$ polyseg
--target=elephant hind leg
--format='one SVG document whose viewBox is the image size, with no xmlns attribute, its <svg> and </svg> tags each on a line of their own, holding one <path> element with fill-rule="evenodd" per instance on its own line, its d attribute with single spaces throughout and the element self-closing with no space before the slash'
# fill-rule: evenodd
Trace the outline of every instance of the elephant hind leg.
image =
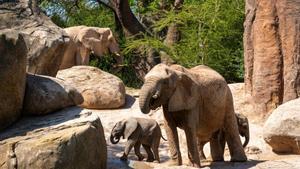
<svg viewBox="0 0 300 169">
<path fill-rule="evenodd" d="M 242 162 L 247 161 L 247 158 L 244 151 L 239 135 L 238 127 L 236 119 L 233 111 L 232 109 L 230 113 L 229 111 L 226 115 L 224 127 L 224 131 L 225 137 L 226 142 L 227 142 L 231 157 L 231 161 L 238 162 Z"/>
<path fill-rule="evenodd" d="M 197 143 L 199 154 L 199 155 L 200 160 L 206 160 L 206 157 L 204 153 L 204 146 L 206 142 L 202 142 L 200 141 L 201 139 L 202 138 L 198 137 L 198 142 Z"/>
<path fill-rule="evenodd" d="M 152 147 L 153 152 L 154 156 L 154 159 L 158 161 L 159 164 L 160 162 L 159 151 L 158 150 L 159 146 L 159 142 L 157 143 L 155 143 Z"/>
<path fill-rule="evenodd" d="M 147 162 L 153 162 L 154 161 L 154 157 L 150 147 L 149 145 L 142 144 L 142 145 L 146 151 L 148 156 L 147 157 Z"/>
</svg>

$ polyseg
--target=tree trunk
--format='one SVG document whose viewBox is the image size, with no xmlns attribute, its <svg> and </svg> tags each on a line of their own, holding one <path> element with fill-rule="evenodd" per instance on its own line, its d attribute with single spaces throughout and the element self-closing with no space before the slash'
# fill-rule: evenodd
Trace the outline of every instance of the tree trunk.
<svg viewBox="0 0 300 169">
<path fill-rule="evenodd" d="M 104 4 L 105 5 L 111 9 L 113 10 L 121 25 L 123 29 L 126 36 L 136 35 L 137 34 L 142 33 L 146 33 L 146 31 L 142 24 L 139 22 L 131 10 L 130 7 L 128 0 L 98 0 L 98 3 Z"/>
<path fill-rule="evenodd" d="M 296 98 L 300 96 L 300 27 L 300 1 L 280 0 L 246 0 L 246 14 L 244 38 L 245 74 L 245 85 L 246 93 L 249 94 L 254 108 L 255 113 L 262 115 L 266 115 L 281 104 L 288 101 Z"/>
<path fill-rule="evenodd" d="M 171 24 L 168 28 L 167 34 L 165 39 L 164 42 L 165 45 L 170 47 L 172 46 L 180 40 L 180 33 L 178 29 L 178 25 L 176 24 Z"/>
<path fill-rule="evenodd" d="M 180 42 L 180 31 L 178 29 L 178 24 L 174 23 L 175 24 L 171 24 L 168 28 L 167 35 L 166 34 L 166 39 L 164 41 L 165 44 L 170 47 L 171 46 L 178 42 L 179 40 Z M 174 10 L 178 12 L 181 10 L 184 0 L 175 0 L 173 6 L 174 6 Z"/>
</svg>

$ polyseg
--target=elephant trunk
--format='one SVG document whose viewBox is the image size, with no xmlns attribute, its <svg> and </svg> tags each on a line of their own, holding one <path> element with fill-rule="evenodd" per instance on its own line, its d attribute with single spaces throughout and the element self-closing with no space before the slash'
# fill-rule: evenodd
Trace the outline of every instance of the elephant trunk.
<svg viewBox="0 0 300 169">
<path fill-rule="evenodd" d="M 119 142 L 120 138 L 116 138 L 115 136 L 111 135 L 110 138 L 111 143 L 113 144 L 117 144 Z"/>
<path fill-rule="evenodd" d="M 244 140 L 243 147 L 245 148 L 249 142 L 250 138 L 249 132 L 249 128 L 248 130 L 244 137 L 245 137 L 245 142 Z"/>
<path fill-rule="evenodd" d="M 117 53 L 114 53 L 116 61 L 117 61 L 117 65 L 122 65 L 123 63 L 124 58 L 123 57 L 121 54 L 116 52 Z"/>
<path fill-rule="evenodd" d="M 114 52 L 113 54 L 114 56 L 115 61 L 116 59 L 116 65 L 113 65 L 113 69 L 112 72 L 116 73 L 120 71 L 122 68 L 124 61 L 124 57 L 119 53 L 118 52 Z"/>
<path fill-rule="evenodd" d="M 142 112 L 142 113 L 147 114 L 150 112 L 150 101 L 152 97 L 154 94 L 154 90 L 155 88 L 153 84 L 155 84 L 150 82 L 145 82 L 141 89 L 139 99 L 139 105 Z"/>
</svg>

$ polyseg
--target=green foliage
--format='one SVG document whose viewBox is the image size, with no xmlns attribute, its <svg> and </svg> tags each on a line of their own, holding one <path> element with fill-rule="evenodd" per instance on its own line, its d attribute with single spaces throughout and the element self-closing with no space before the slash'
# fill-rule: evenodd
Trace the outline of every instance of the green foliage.
<svg viewBox="0 0 300 169">
<path fill-rule="evenodd" d="M 134 52 L 137 48 L 141 51 L 146 52 L 152 48 L 165 51 L 178 63 L 186 67 L 192 67 L 200 64 L 204 64 L 213 68 L 223 75 L 228 82 L 238 82 L 243 81 L 243 45 L 242 41 L 243 33 L 244 9 L 244 0 L 185 0 L 184 5 L 181 11 L 163 11 L 159 9 L 159 0 L 153 0 L 147 7 L 143 7 L 138 3 L 141 1 L 130 0 L 131 7 L 138 18 L 145 16 L 155 18 L 151 29 L 154 36 L 150 37 L 145 35 L 140 38 L 130 38 L 126 39 L 121 36 L 117 37 L 121 47 L 125 62 L 123 70 L 117 74 L 128 86 L 138 87 L 141 83 L 136 77 L 134 73 L 133 63 L 136 56 Z M 94 0 L 80 0 L 77 5 L 74 0 L 43 0 L 41 6 L 53 20 L 57 24 L 62 27 L 67 27 L 77 25 L 82 25 L 102 27 L 109 27 L 114 31 L 116 27 L 113 12 L 105 6 L 99 4 Z M 172 23 L 177 23 L 181 32 L 181 40 L 176 44 L 171 47 L 165 46 L 163 42 L 167 27 Z M 100 58 L 92 57 L 91 65 L 96 66 L 104 70 L 109 71 L 113 61 L 111 56 Z"/>
<path fill-rule="evenodd" d="M 108 27 L 115 30 L 115 25 L 114 16 L 113 12 L 109 9 L 102 5 L 100 5 L 96 2 L 92 0 L 43 0 L 40 6 L 42 7 L 56 24 L 61 27 L 67 27 L 79 25 L 93 26 L 102 27 Z"/>
<path fill-rule="evenodd" d="M 126 42 L 125 47 L 123 51 L 124 54 L 126 55 L 131 53 L 135 51 L 134 50 L 138 49 L 140 50 L 142 55 L 146 55 L 148 50 L 152 49 L 161 50 L 168 50 L 168 48 L 160 41 L 158 37 L 152 37 L 145 35 L 143 35 L 143 38 L 136 39 L 135 37 L 128 38 Z"/>
<path fill-rule="evenodd" d="M 172 10 L 170 11 L 158 11 L 159 13 L 152 15 L 160 15 L 161 19 L 154 24 L 154 31 L 158 33 L 174 23 L 178 24 L 181 32 L 181 40 L 175 45 L 169 48 L 168 48 L 162 43 L 160 38 L 154 38 L 154 39 L 147 37 L 133 41 L 128 42 L 126 50 L 131 49 L 139 44 L 147 44 L 149 49 L 151 47 L 158 49 L 164 49 L 177 63 L 187 67 L 192 67 L 201 64 L 207 65 L 213 68 L 223 75 L 228 82 L 238 82 L 243 81 L 243 45 L 242 41 L 243 33 L 244 7 L 244 0 L 230 0 L 226 1 L 220 0 L 190 0 L 185 2 L 184 6 L 180 12 Z"/>
<path fill-rule="evenodd" d="M 244 0 L 232 0 L 228 1 L 218 0 L 208 0 L 201 2 L 197 5 L 193 4 L 185 6 L 179 17 L 184 24 L 181 24 L 180 30 L 182 31 L 182 41 L 175 47 L 176 53 L 175 57 L 182 64 L 188 67 L 194 66 L 200 63 L 205 64 L 215 69 L 223 75 L 228 82 L 235 82 L 243 80 L 243 46 L 242 39 L 243 35 L 244 5 Z M 181 60 L 181 57 L 190 59 Z M 185 49 L 189 47 L 189 51 Z"/>
</svg>

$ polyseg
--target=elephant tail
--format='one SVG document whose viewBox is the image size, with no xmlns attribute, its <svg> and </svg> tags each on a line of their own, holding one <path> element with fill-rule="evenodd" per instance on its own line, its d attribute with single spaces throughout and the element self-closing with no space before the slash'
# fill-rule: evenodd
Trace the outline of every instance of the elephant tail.
<svg viewBox="0 0 300 169">
<path fill-rule="evenodd" d="M 165 141 L 167 141 L 167 139 L 165 139 L 161 134 L 161 138 Z"/>
</svg>

